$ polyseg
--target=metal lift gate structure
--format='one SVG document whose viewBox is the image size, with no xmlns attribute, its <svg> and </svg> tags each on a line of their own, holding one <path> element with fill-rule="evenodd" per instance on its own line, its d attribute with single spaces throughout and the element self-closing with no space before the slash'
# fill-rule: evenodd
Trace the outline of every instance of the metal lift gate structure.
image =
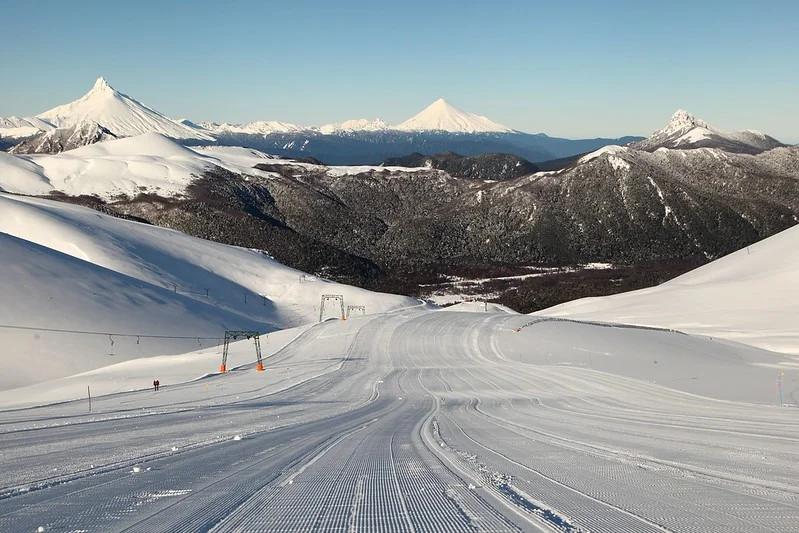
<svg viewBox="0 0 799 533">
<path fill-rule="evenodd" d="M 366 315 L 366 307 L 362 305 L 348 305 L 346 309 L 347 309 L 346 313 L 346 317 L 349 318 L 350 316 L 355 314 Z"/>
<path fill-rule="evenodd" d="M 343 295 L 331 294 L 324 294 L 321 296 L 320 311 L 319 318 L 319 322 L 322 322 L 324 314 L 325 307 L 326 301 L 338 301 L 340 305 L 340 313 L 341 320 L 346 320 L 345 310 L 344 305 L 344 299 Z"/>
<path fill-rule="evenodd" d="M 225 333 L 222 360 L 220 368 L 220 372 L 225 373 L 227 370 L 226 365 L 228 356 L 228 352 L 230 341 L 245 337 L 248 339 L 253 338 L 255 346 L 257 358 L 257 362 L 256 371 L 264 371 L 264 369 L 260 344 L 260 334 L 258 331 L 236 330 L 227 330 Z"/>
</svg>

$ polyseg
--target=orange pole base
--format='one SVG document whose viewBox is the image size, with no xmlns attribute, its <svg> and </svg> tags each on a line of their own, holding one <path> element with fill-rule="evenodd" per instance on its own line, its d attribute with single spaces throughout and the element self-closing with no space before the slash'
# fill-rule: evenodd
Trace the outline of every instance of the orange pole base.
<svg viewBox="0 0 799 533">
<path fill-rule="evenodd" d="M 264 367 L 262 363 L 258 363 L 256 369 L 256 370 L 260 372 L 260 371 L 264 371 Z"/>
<path fill-rule="evenodd" d="M 347 317 L 343 316 L 342 315 L 341 320 L 346 320 L 346 318 Z"/>
<path fill-rule="evenodd" d="M 221 365 L 220 367 L 220 371 L 221 373 L 225 373 L 226 371 L 226 365 Z"/>
</svg>

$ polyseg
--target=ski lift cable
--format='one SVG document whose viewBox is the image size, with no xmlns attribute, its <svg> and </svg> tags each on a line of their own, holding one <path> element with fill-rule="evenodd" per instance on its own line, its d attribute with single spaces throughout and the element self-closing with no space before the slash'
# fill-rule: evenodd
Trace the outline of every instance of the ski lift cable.
<svg viewBox="0 0 799 533">
<path fill-rule="evenodd" d="M 33 331 L 74 334 L 106 336 L 110 338 L 113 337 L 128 337 L 140 339 L 144 338 L 155 339 L 200 340 L 220 340 L 220 336 L 210 337 L 206 337 L 194 335 L 186 336 L 158 335 L 150 335 L 138 333 L 122 333 L 112 332 L 90 331 L 50 328 L 4 324 L 0 324 L 0 328 Z M 114 339 L 111 339 L 112 344 Z"/>
</svg>

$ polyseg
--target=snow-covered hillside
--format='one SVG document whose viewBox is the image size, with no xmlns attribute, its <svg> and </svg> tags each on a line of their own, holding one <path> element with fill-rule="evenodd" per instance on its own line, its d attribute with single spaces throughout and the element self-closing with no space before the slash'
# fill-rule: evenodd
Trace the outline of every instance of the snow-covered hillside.
<svg viewBox="0 0 799 533">
<path fill-rule="evenodd" d="M 35 135 L 40 132 L 54 130 L 54 126 L 36 117 L 29 117 L 21 118 L 13 117 L 0 117 L 0 138 L 17 139 L 27 138 Z"/>
<path fill-rule="evenodd" d="M 86 208 L 37 199 L 0 195 L 0 232 L 3 236 L 1 253 L 4 272 L 1 291 L 4 296 L 0 324 L 136 334 L 217 337 L 227 328 L 252 328 L 267 331 L 319 321 L 320 299 L 323 294 L 341 294 L 345 305 L 364 306 L 369 314 L 417 305 L 419 301 L 400 296 L 381 294 L 319 279 L 283 265 L 260 252 L 205 241 L 175 231 L 107 216 Z M 137 343 L 135 337 L 117 338 L 111 347 L 112 337 L 14 331 L 13 341 L 0 344 L 0 359 L 4 367 L 0 388 L 34 379 L 39 381 L 69 375 L 116 362 L 118 358 L 188 352 L 197 349 L 201 341 L 195 339 L 166 345 L 157 342 Z M 326 307 L 325 318 L 341 316 L 337 301 Z M 59 357 L 59 364 L 47 366 L 49 358 Z"/>
<path fill-rule="evenodd" d="M 181 353 L 196 348 L 204 342 L 206 346 L 218 344 L 212 337 L 218 337 L 227 329 L 262 329 L 264 325 L 255 320 L 160 286 L 116 272 L 69 255 L 4 233 L 0 233 L 0 255 L 3 273 L 0 277 L 0 292 L 3 296 L 3 304 L 0 308 L 0 361 L 4 369 L 0 376 L 0 390 L 46 381 L 144 356 Z M 137 334 L 153 336 L 190 336 L 198 339 L 178 339 L 144 338 L 103 335 L 102 332 Z M 25 215 L 8 206 L 5 198 L 0 198 L 1 217 Z M 51 330 L 96 331 L 96 335 L 67 333 Z M 37 329 L 18 329 L 7 326 L 17 326 Z M 37 225 L 34 218 L 27 225 Z M 64 248 L 76 246 L 64 243 Z"/>
<path fill-rule="evenodd" d="M 44 195 L 57 191 L 71 196 L 94 195 L 105 200 L 111 200 L 122 194 L 132 198 L 141 193 L 152 193 L 166 197 L 182 195 L 190 183 L 207 169 L 220 167 L 235 173 L 267 176 L 271 174 L 253 168 L 256 164 L 268 161 L 273 164 L 289 164 L 325 172 L 338 176 L 375 170 L 381 171 L 408 170 L 395 167 L 361 166 L 329 167 L 278 159 L 253 149 L 238 147 L 216 146 L 186 147 L 160 133 L 151 133 L 98 143 L 56 154 L 11 154 L 0 151 L 0 191 L 17 194 Z"/>
<path fill-rule="evenodd" d="M 489 132 L 510 133 L 514 130 L 492 121 L 485 117 L 458 109 L 442 99 L 438 99 L 426 108 L 416 115 L 398 125 L 394 129 L 402 131 L 440 131 L 470 133 L 481 132 Z"/>
<path fill-rule="evenodd" d="M 612 296 L 582 299 L 539 311 L 537 315 L 617 322 L 671 328 L 694 334 L 731 340 L 783 353 L 799 354 L 799 225 L 713 262 L 659 286 Z"/>
<path fill-rule="evenodd" d="M 79 99 L 67 104 L 59 106 L 40 114 L 38 118 L 60 128 L 71 127 L 86 121 L 94 122 L 106 128 L 118 137 L 126 137 L 152 132 L 159 133 L 177 139 L 189 139 L 212 140 L 211 136 L 173 120 L 120 92 L 111 87 L 104 78 L 99 77 L 89 92 Z"/>
<path fill-rule="evenodd" d="M 42 195 L 55 190 L 71 195 L 96 195 L 107 200 L 123 193 L 134 197 L 141 192 L 155 192 L 167 196 L 181 193 L 195 176 L 217 162 L 201 156 L 195 152 L 158 133 L 150 133 L 143 135 L 90 145 L 58 154 L 11 155 L 0 153 L 0 189 L 13 193 Z"/>
</svg>

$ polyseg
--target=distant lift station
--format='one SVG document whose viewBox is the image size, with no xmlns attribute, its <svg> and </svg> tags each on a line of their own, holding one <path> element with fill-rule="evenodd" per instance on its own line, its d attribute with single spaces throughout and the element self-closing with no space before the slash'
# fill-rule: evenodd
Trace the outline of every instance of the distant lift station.
<svg viewBox="0 0 799 533">
<path fill-rule="evenodd" d="M 353 315 L 366 315 L 366 307 L 361 305 L 348 305 L 346 309 L 347 309 L 346 316 L 348 318 Z"/>
<path fill-rule="evenodd" d="M 256 371 L 264 371 L 264 367 L 262 361 L 262 356 L 260 344 L 260 334 L 256 331 L 229 330 L 225 332 L 222 360 L 220 368 L 220 372 L 226 372 L 226 366 L 228 355 L 229 346 L 230 342 L 245 337 L 248 339 L 253 338 L 257 357 L 257 362 Z"/>
</svg>

